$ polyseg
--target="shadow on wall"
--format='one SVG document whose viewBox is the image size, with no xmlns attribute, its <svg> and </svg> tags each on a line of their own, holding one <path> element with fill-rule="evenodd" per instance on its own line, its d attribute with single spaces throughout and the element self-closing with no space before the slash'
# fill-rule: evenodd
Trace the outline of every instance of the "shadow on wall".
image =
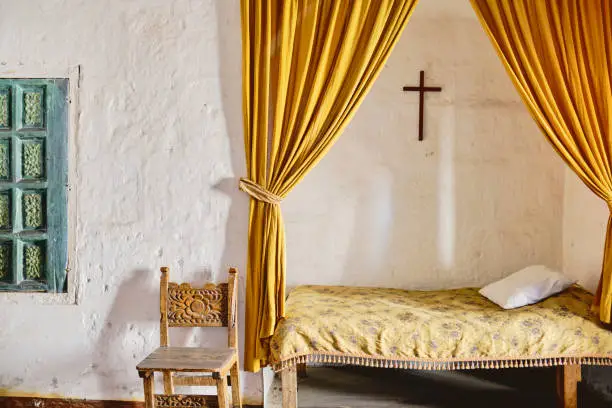
<svg viewBox="0 0 612 408">
<path fill-rule="evenodd" d="M 137 378 L 136 365 L 145 355 L 152 351 L 151 346 L 159 343 L 159 275 L 155 271 L 145 270 L 133 270 L 129 276 L 118 288 L 110 309 L 99 332 L 98 338 L 92 351 L 92 363 L 88 369 L 97 375 L 99 383 L 99 389 L 105 395 L 116 395 L 115 389 L 135 396 L 143 394 L 139 386 L 130 390 L 128 385 L 117 380 L 125 377 L 125 370 L 133 370 L 133 377 Z M 126 355 L 126 350 L 134 350 L 131 355 Z"/>
<path fill-rule="evenodd" d="M 560 267 L 561 205 L 561 179 L 551 152 L 538 134 L 525 132 L 525 140 L 507 148 L 496 148 L 504 143 L 505 134 L 494 129 L 508 127 L 502 115 L 489 115 L 489 139 L 468 140 L 473 136 L 461 130 L 475 126 L 474 114 L 466 108 L 450 106 L 431 106 L 430 110 L 438 120 L 431 120 L 425 141 L 417 144 L 401 140 L 411 135 L 397 134 L 397 119 L 381 120 L 377 125 L 379 129 L 368 128 L 367 118 L 355 116 L 354 127 L 361 130 L 360 134 L 343 135 L 338 143 L 339 153 L 333 150 L 321 170 L 331 175 L 326 182 L 318 173 L 319 182 L 338 183 L 338 189 L 349 185 L 344 213 L 352 212 L 353 219 L 345 223 L 350 230 L 341 234 L 351 238 L 339 284 L 430 289 L 483 285 L 528 265 L 542 263 L 554 268 Z M 338 159 L 339 154 L 354 157 L 362 166 L 349 168 Z M 533 126 L 519 109 L 517 123 L 528 129 Z M 373 112 L 376 108 L 366 100 L 366 108 Z"/>
<path fill-rule="evenodd" d="M 352 174 L 355 178 L 354 186 L 358 187 L 354 198 L 353 217 L 353 229 L 340 283 L 354 285 L 402 287 L 406 286 L 405 277 L 410 275 L 411 270 L 431 270 L 429 274 L 411 277 L 410 284 L 414 287 L 427 287 L 437 280 L 435 276 L 437 268 L 435 261 L 438 257 L 430 253 L 438 247 L 436 240 L 438 231 L 436 225 L 440 220 L 436 203 L 437 180 L 439 176 L 439 170 L 435 160 L 423 160 L 419 171 L 402 171 L 400 167 L 403 160 L 401 156 L 403 149 L 396 147 L 410 142 L 403 137 L 388 141 L 383 152 L 375 137 L 362 141 L 366 146 L 356 150 L 374 151 L 378 148 L 381 157 L 387 159 L 385 164 L 376 159 L 366 166 L 368 171 Z M 389 134 L 379 136 L 389 138 Z M 380 125 L 384 130 L 386 125 Z"/>
<path fill-rule="evenodd" d="M 246 288 L 246 261 L 248 234 L 248 215 L 249 197 L 238 189 L 239 178 L 246 175 L 243 132 L 242 99 L 242 55 L 240 2 L 236 0 L 215 2 L 219 43 L 219 70 L 223 109 L 230 150 L 231 169 L 234 176 L 220 180 L 215 186 L 217 190 L 223 192 L 231 201 L 225 229 L 225 241 L 221 262 L 222 268 L 237 267 L 239 271 L 238 293 L 239 305 L 239 344 L 241 367 L 243 367 L 244 333 L 244 307 Z M 247 384 L 243 381 L 243 390 Z"/>
<path fill-rule="evenodd" d="M 240 274 L 240 290 L 244 290 L 248 225 L 248 197 L 238 189 L 239 177 L 246 176 L 244 151 L 242 114 L 241 49 L 240 12 L 238 0 L 216 2 L 218 34 L 220 43 L 219 48 L 219 69 L 224 117 L 229 142 L 231 166 L 234 177 L 222 179 L 214 187 L 228 196 L 231 201 L 225 232 L 225 243 L 221 261 L 222 267 L 226 268 L 232 266 L 238 267 Z M 244 300 L 241 292 L 240 298 Z"/>
</svg>

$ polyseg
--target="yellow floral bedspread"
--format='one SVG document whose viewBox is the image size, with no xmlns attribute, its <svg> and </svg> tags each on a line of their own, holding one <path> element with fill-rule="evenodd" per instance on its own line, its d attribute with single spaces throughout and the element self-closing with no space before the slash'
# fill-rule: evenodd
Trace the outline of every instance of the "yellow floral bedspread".
<svg viewBox="0 0 612 408">
<path fill-rule="evenodd" d="M 512 310 L 504 310 L 479 294 L 476 288 L 435 291 L 408 291 L 399 289 L 317 286 L 301 286 L 294 289 L 287 300 L 286 313 L 270 342 L 271 362 L 276 369 L 304 362 L 342 363 L 390 367 L 443 369 L 496 367 L 497 362 L 507 362 L 503 367 L 568 364 L 612 364 L 612 333 L 599 325 L 596 317 L 589 310 L 593 295 L 576 285 L 539 303 Z M 461 365 L 454 362 L 473 362 Z"/>
</svg>

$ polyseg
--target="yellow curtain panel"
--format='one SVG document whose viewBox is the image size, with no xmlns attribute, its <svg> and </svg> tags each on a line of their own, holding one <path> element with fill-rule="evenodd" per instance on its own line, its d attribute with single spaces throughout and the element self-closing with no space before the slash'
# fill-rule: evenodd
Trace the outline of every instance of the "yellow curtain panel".
<svg viewBox="0 0 612 408">
<path fill-rule="evenodd" d="M 349 122 L 378 75 L 413 11 L 416 0 L 368 0 L 348 1 L 326 0 L 241 0 L 243 55 L 243 99 L 244 131 L 247 177 L 241 180 L 240 188 L 251 196 L 249 220 L 247 275 L 245 368 L 250 371 L 258 371 L 268 360 L 268 342 L 280 318 L 284 315 L 286 262 L 284 226 L 279 203 L 328 151 Z"/>
<path fill-rule="evenodd" d="M 562 158 L 589 188 L 612 208 L 612 88 L 612 2 L 608 0 L 471 0 L 473 6 L 522 98 L 545 135 Z M 612 295 L 612 216 L 609 220 L 604 251 L 602 273 L 593 306 L 593 311 L 599 311 L 600 319 L 608 324 L 611 319 Z"/>
</svg>

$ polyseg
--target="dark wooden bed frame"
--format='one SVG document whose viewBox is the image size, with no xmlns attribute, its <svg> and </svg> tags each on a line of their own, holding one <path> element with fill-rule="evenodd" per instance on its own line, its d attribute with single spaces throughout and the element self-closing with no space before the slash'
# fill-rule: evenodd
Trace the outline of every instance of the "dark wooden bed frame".
<svg viewBox="0 0 612 408">
<path fill-rule="evenodd" d="M 557 388 L 558 406 L 561 408 L 578 408 L 578 401 L 577 386 L 579 381 L 581 381 L 581 365 L 577 364 L 573 365 L 557 366 Z M 305 374 L 306 364 L 301 364 L 286 368 L 281 371 L 282 395 L 282 408 L 298 408 L 297 393 L 297 377 Z"/>
</svg>

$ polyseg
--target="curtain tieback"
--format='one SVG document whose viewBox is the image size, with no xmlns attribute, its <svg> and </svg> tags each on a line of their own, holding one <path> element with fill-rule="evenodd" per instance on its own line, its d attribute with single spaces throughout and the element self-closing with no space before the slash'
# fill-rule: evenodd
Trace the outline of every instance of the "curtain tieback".
<svg viewBox="0 0 612 408">
<path fill-rule="evenodd" d="M 240 190 L 244 191 L 253 198 L 259 201 L 275 205 L 280 204 L 282 198 L 275 194 L 270 192 L 263 187 L 256 183 L 250 180 L 245 178 L 241 178 L 239 185 Z"/>
</svg>

